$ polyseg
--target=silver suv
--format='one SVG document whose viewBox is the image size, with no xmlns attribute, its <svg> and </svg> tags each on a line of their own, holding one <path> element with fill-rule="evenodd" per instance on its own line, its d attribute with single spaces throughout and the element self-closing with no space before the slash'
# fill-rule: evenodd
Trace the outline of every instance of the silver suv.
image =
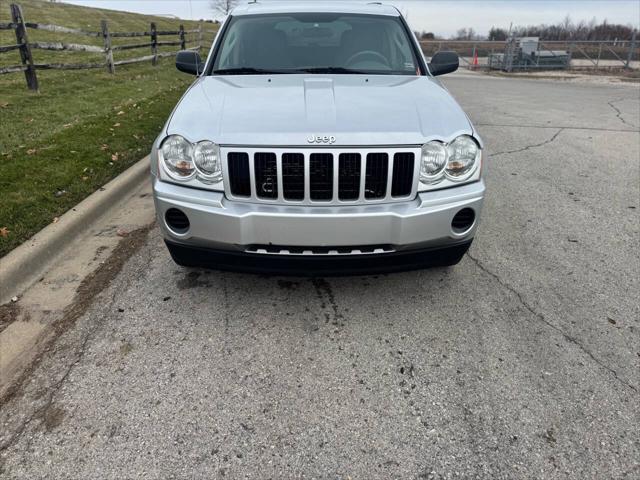
<svg viewBox="0 0 640 480">
<path fill-rule="evenodd" d="M 459 57 L 453 52 L 439 52 L 426 64 L 416 39 L 396 8 L 378 4 L 352 5 L 336 2 L 298 2 L 294 4 L 253 3 L 236 8 L 225 21 L 204 63 L 196 51 L 181 51 L 176 58 L 177 69 L 198 76 L 174 110 L 152 149 L 151 164 L 154 197 L 158 220 L 173 259 L 180 265 L 251 271 L 286 272 L 296 274 L 361 273 L 457 264 L 472 242 L 486 189 L 481 176 L 482 143 L 467 116 L 435 76 L 457 70 Z"/>
</svg>

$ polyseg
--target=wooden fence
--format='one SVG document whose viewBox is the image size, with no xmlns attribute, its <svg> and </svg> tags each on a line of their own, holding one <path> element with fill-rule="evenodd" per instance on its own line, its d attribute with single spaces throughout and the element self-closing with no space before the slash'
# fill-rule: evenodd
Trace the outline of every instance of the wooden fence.
<svg viewBox="0 0 640 480">
<path fill-rule="evenodd" d="M 200 50 L 203 45 L 203 34 L 216 32 L 212 30 L 203 30 L 201 23 L 197 29 L 185 30 L 182 24 L 178 30 L 157 30 L 155 22 L 150 23 L 149 31 L 137 32 L 110 32 L 108 22 L 104 20 L 101 23 L 101 32 L 95 32 L 55 25 L 27 22 L 24 18 L 21 6 L 17 4 L 11 4 L 11 23 L 0 23 L 0 30 L 14 30 L 17 43 L 10 45 L 0 45 L 0 54 L 18 50 L 22 64 L 0 67 L 0 74 L 24 72 L 27 85 L 30 90 L 38 91 L 39 87 L 36 71 L 46 69 L 69 70 L 105 68 L 113 75 L 117 66 L 149 61 L 155 66 L 160 58 L 174 56 L 178 51 L 158 53 L 158 46 L 179 46 L 181 50 Z M 56 51 L 87 52 L 104 54 L 104 61 L 95 63 L 35 63 L 32 54 L 33 49 Z M 28 29 L 40 30 L 58 33 L 72 34 L 103 39 L 103 46 L 57 42 L 30 42 L 28 38 Z M 134 58 L 114 60 L 114 52 L 150 47 L 151 54 Z M 149 37 L 149 41 L 118 45 L 112 45 L 112 38 L 138 38 Z M 197 34 L 196 40 L 187 41 L 186 34 Z M 178 37 L 174 40 L 159 40 L 160 37 Z M 196 42 L 195 46 L 187 48 L 187 44 Z"/>
</svg>

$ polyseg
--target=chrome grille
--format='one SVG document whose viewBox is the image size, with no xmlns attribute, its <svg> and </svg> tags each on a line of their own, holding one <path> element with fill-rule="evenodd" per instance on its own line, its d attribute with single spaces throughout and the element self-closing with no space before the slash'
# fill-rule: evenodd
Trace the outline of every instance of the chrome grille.
<svg viewBox="0 0 640 480">
<path fill-rule="evenodd" d="M 419 158 L 420 151 L 419 147 L 370 149 L 362 148 L 330 149 L 321 148 L 279 149 L 240 147 L 223 147 L 222 152 L 225 190 L 228 197 L 235 200 L 262 203 L 304 205 L 331 205 L 383 203 L 403 201 L 416 197 L 418 176 L 416 157 Z"/>
</svg>

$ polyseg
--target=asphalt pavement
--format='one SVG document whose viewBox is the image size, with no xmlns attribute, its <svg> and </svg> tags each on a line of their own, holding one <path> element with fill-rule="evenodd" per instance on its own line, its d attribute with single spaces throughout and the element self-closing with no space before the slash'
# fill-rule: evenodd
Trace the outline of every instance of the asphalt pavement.
<svg viewBox="0 0 640 480">
<path fill-rule="evenodd" d="M 310 279 L 272 277 L 182 269 L 173 264 L 155 227 L 136 236 L 113 278 L 86 289 L 86 301 L 0 413 L 0 477 L 37 479 L 208 478 L 438 479 L 443 478 L 640 478 L 640 311 L 639 304 L 640 98 L 638 86 L 502 78 L 460 73 L 443 80 L 478 127 L 488 152 L 485 174 L 488 190 L 481 226 L 468 256 L 456 267 L 377 276 Z"/>
</svg>

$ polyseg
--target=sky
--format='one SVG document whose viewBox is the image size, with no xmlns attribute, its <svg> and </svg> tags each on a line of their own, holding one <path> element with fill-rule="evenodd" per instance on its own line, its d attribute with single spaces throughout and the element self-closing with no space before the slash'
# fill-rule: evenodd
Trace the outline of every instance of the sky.
<svg viewBox="0 0 640 480">
<path fill-rule="evenodd" d="M 413 30 L 422 31 L 430 31 L 445 37 L 452 35 L 461 27 L 472 27 L 478 34 L 486 34 L 493 25 L 508 29 L 511 22 L 515 25 L 532 25 L 544 23 L 558 23 L 568 14 L 574 22 L 582 20 L 589 21 L 594 17 L 599 21 L 606 19 L 612 23 L 630 24 L 636 28 L 640 27 L 640 0 L 448 0 L 382 0 L 386 3 L 395 5 L 405 14 Z M 150 14 L 173 15 L 185 19 L 216 18 L 209 0 L 61 0 L 67 3 Z M 259 0 L 264 3 L 275 0 Z"/>
</svg>

